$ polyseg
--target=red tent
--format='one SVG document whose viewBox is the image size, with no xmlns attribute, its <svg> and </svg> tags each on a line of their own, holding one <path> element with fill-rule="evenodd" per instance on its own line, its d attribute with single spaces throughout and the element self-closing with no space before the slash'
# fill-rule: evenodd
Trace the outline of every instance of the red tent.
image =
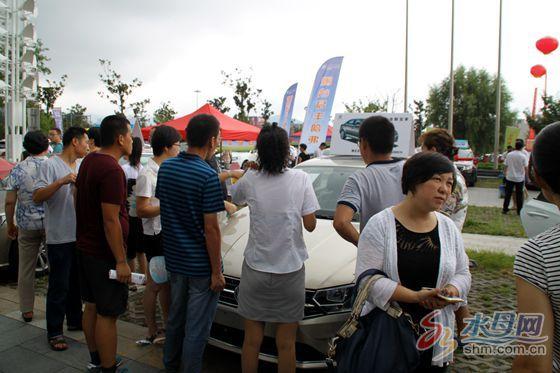
<svg viewBox="0 0 560 373">
<path fill-rule="evenodd" d="M 0 179 L 2 179 L 7 176 L 15 165 L 2 158 L 0 158 Z"/>
<path fill-rule="evenodd" d="M 173 127 L 179 131 L 184 139 L 186 138 L 186 134 L 185 129 L 191 118 L 200 114 L 209 114 L 215 116 L 220 123 L 222 141 L 256 141 L 257 138 L 261 128 L 259 128 L 237 120 L 225 115 L 209 104 L 205 104 L 193 113 L 187 115 L 158 125 L 167 125 Z M 142 128 L 142 135 L 145 140 L 148 140 L 150 131 L 154 126 Z"/>
</svg>

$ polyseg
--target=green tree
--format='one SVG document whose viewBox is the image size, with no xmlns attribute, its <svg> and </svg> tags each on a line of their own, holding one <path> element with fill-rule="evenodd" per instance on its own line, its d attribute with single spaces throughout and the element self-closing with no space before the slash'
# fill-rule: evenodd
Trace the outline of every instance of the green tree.
<svg viewBox="0 0 560 373">
<path fill-rule="evenodd" d="M 261 116 L 264 120 L 265 125 L 267 123 L 268 123 L 269 118 L 275 113 L 271 110 L 270 110 L 272 105 L 268 100 L 264 99 L 261 103 L 262 107 L 261 108 Z"/>
<path fill-rule="evenodd" d="M 87 108 L 77 103 L 71 107 L 68 111 L 63 114 L 63 124 L 64 130 L 71 126 L 75 126 L 84 128 L 88 128 L 90 124 L 89 118 L 85 115 Z"/>
<path fill-rule="evenodd" d="M 45 112 L 50 115 L 56 101 L 62 94 L 64 90 L 67 77 L 67 75 L 63 75 L 59 82 L 52 80 L 46 79 L 47 86 L 38 86 L 37 98 L 39 102 L 45 106 Z"/>
<path fill-rule="evenodd" d="M 424 101 L 420 100 L 414 100 L 413 102 L 414 108 L 413 106 L 414 123 L 415 139 L 417 147 L 419 145 L 418 140 L 421 135 L 427 127 L 427 123 L 425 119 L 426 114 L 426 110 Z"/>
<path fill-rule="evenodd" d="M 535 132 L 537 134 L 546 126 L 550 124 L 555 122 L 560 121 L 560 99 L 555 99 L 554 97 L 546 95 L 542 97 L 543 103 L 540 113 L 533 118 L 531 113 L 527 111 L 524 112 L 528 124 Z"/>
<path fill-rule="evenodd" d="M 34 53 L 36 58 L 37 68 L 38 72 L 43 75 L 49 75 L 52 73 L 51 69 L 47 66 L 47 62 L 51 60 L 46 54 L 47 51 L 49 51 L 49 48 L 45 47 L 43 41 L 39 38 L 36 43 Z"/>
<path fill-rule="evenodd" d="M 485 70 L 460 66 L 455 70 L 454 75 L 455 82 L 454 89 L 453 136 L 458 139 L 467 139 L 475 152 L 481 154 L 493 151 L 494 137 L 497 78 L 491 75 Z M 441 83 L 431 87 L 427 101 L 426 111 L 428 124 L 438 127 L 447 127 L 448 123 L 449 93 L 449 78 L 445 78 Z M 510 109 L 512 97 L 504 81 L 502 81 L 501 120 L 500 126 L 501 130 L 500 139 L 500 144 L 503 143 L 506 127 L 515 124 L 516 113 Z"/>
<path fill-rule="evenodd" d="M 262 90 L 253 87 L 253 81 L 251 73 L 246 74 L 239 68 L 235 68 L 232 73 L 222 72 L 224 79 L 222 84 L 228 86 L 233 89 L 234 93 L 233 98 L 238 111 L 234 118 L 244 122 L 248 122 L 248 118 L 251 112 L 256 106 Z"/>
<path fill-rule="evenodd" d="M 388 108 L 389 99 L 387 98 L 383 100 L 377 99 L 372 100 L 368 99 L 365 101 L 360 100 L 354 101 L 350 104 L 344 103 L 345 108 L 348 113 L 364 113 L 387 112 Z"/>
<path fill-rule="evenodd" d="M 98 92 L 98 94 L 101 98 L 108 99 L 110 103 L 111 103 L 117 107 L 116 113 L 124 114 L 127 106 L 126 105 L 128 99 L 135 89 L 141 87 L 143 83 L 138 78 L 134 78 L 132 81 L 128 82 L 122 80 L 122 75 L 115 71 L 112 66 L 111 61 L 108 60 L 98 59 L 103 71 L 99 76 L 100 80 L 105 86 L 107 92 Z"/>
<path fill-rule="evenodd" d="M 226 104 L 226 97 L 221 96 L 213 99 L 207 101 L 207 102 L 219 111 L 224 114 L 231 110 L 230 109 Z"/>
<path fill-rule="evenodd" d="M 161 104 L 161 107 L 155 110 L 153 114 L 153 120 L 156 124 L 163 123 L 167 122 L 174 119 L 177 113 L 171 106 L 170 102 L 169 101 Z"/>
<path fill-rule="evenodd" d="M 130 106 L 133 112 L 134 117 L 136 120 L 140 125 L 142 127 L 146 126 L 147 123 L 149 119 L 148 114 L 146 109 L 146 105 L 150 104 L 150 99 L 146 99 L 130 104 Z"/>
</svg>

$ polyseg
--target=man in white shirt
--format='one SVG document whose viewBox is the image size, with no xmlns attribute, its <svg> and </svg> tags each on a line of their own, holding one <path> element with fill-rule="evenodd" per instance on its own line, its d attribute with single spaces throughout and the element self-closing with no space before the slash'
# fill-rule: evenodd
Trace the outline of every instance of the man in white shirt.
<svg viewBox="0 0 560 373">
<path fill-rule="evenodd" d="M 325 149 L 327 149 L 327 146 L 325 142 L 324 142 L 322 143 L 321 143 L 317 150 L 316 149 L 315 156 L 317 158 L 321 158 Z"/>
<path fill-rule="evenodd" d="M 504 173 L 506 185 L 505 188 L 505 195 L 502 214 L 507 214 L 509 210 L 509 204 L 515 186 L 517 214 L 519 215 L 523 205 L 523 190 L 525 181 L 525 177 L 528 171 L 528 157 L 522 152 L 524 145 L 523 140 L 518 140 L 515 145 L 515 150 L 511 152 L 506 156 Z"/>
</svg>

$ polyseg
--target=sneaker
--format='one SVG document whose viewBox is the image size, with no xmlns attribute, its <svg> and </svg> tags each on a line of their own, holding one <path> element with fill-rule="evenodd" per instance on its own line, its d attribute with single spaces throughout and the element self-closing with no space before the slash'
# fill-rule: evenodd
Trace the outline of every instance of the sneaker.
<svg viewBox="0 0 560 373">
<path fill-rule="evenodd" d="M 94 373 L 101 372 L 102 368 L 100 364 L 98 365 L 94 364 L 91 362 L 89 362 L 86 367 L 87 371 L 90 372 L 96 372 Z M 116 359 L 116 366 L 119 367 L 123 364 L 123 360 L 121 357 L 117 356 Z"/>
</svg>

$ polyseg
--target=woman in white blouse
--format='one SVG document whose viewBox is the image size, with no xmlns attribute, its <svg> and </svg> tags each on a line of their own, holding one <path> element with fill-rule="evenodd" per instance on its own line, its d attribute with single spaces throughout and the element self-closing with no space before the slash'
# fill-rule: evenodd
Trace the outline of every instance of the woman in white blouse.
<svg viewBox="0 0 560 373">
<path fill-rule="evenodd" d="M 461 236 L 452 220 L 438 212 L 449 196 L 455 184 L 453 163 L 443 155 L 433 152 L 424 152 L 415 155 L 406 162 L 403 169 L 402 184 L 403 193 L 407 196 L 402 202 L 375 215 L 370 219 L 360 236 L 356 268 L 356 278 L 366 270 L 373 268 L 385 272 L 388 277 L 377 281 L 372 290 L 364 309 L 364 315 L 376 307 L 387 309 L 391 302 L 397 302 L 416 324 L 423 318 L 437 308 L 442 311 L 436 316 L 436 322 L 453 331 L 455 319 L 454 311 L 464 303 L 450 304 L 437 297 L 437 293 L 466 299 L 470 288 L 471 280 L 468 263 Z M 430 349 L 421 352 L 419 371 L 441 372 L 446 370 L 453 357 L 453 353 L 443 354 L 443 348 L 437 344 Z M 430 287 L 434 290 L 422 290 Z"/>
</svg>

